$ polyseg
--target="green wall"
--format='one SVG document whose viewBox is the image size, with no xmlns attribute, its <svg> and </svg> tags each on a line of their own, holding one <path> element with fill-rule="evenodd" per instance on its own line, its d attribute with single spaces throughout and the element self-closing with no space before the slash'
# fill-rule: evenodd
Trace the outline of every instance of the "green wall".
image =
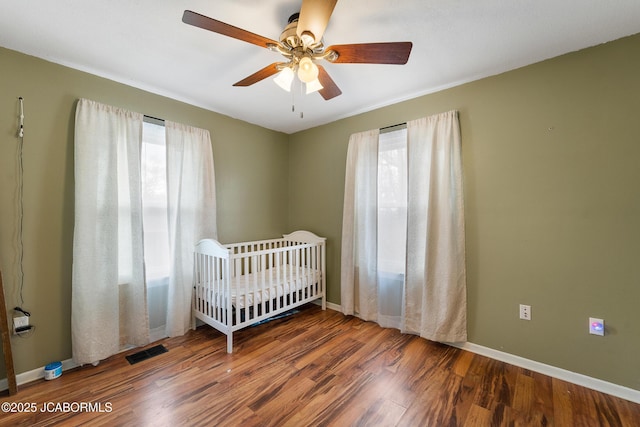
<svg viewBox="0 0 640 427">
<path fill-rule="evenodd" d="M 17 304 L 15 240 L 15 196 L 18 96 L 25 97 L 24 189 L 25 307 L 32 311 L 36 330 L 31 338 L 12 338 L 17 373 L 71 357 L 70 316 L 73 215 L 73 119 L 76 99 L 82 97 L 211 130 L 216 168 L 219 234 L 222 241 L 268 238 L 296 229 L 308 229 L 328 238 L 328 300 L 340 304 L 340 247 L 345 161 L 349 134 L 455 109 L 459 110 L 462 128 L 466 210 L 469 342 L 640 390 L 640 311 L 635 307 L 640 298 L 640 190 L 640 124 L 640 39 L 637 35 L 290 135 L 278 133 L 91 75 L 0 48 L 0 259 L 10 308 Z M 601 337 L 587 335 L 588 316 L 605 318 L 608 335 Z M 532 320 L 528 322 L 517 319 L 519 303 L 532 305 Z"/>
<path fill-rule="evenodd" d="M 24 97 L 25 121 L 24 158 L 24 307 L 32 313 L 31 322 L 37 328 L 30 338 L 12 337 L 15 372 L 22 373 L 43 366 L 52 361 L 71 358 L 70 326 L 72 250 L 74 202 L 73 139 L 75 106 L 78 98 L 87 98 L 150 115 L 207 129 L 211 134 L 216 173 L 217 205 L 219 239 L 224 242 L 275 237 L 287 232 L 288 136 L 202 109 L 12 51 L 0 48 L 0 268 L 3 274 L 8 308 L 20 305 L 17 277 L 16 244 L 16 164 L 18 117 L 18 97 Z M 0 360 L 0 378 L 5 378 L 4 363 Z"/>
<path fill-rule="evenodd" d="M 307 228 L 328 237 L 328 300 L 340 304 L 340 249 L 345 160 L 349 135 L 454 109 L 460 112 L 464 166 L 469 342 L 640 390 L 640 309 L 640 143 L 640 35 L 630 37 L 356 116 L 292 135 L 290 139 L 290 228 Z M 589 316 L 605 318 L 607 336 L 599 337 L 587 334 Z M 518 320 L 518 304 L 532 305 L 532 321 Z"/>
</svg>

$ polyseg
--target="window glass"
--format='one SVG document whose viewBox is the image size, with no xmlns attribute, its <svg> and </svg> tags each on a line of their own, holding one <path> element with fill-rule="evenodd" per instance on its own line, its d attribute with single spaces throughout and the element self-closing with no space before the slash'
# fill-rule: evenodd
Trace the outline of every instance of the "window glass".
<svg viewBox="0 0 640 427">
<path fill-rule="evenodd" d="M 143 138 L 141 159 L 144 236 L 145 266 L 148 286 L 152 286 L 157 280 L 169 276 L 169 255 L 167 203 L 165 130 L 164 126 L 144 121 L 143 126 Z"/>
<path fill-rule="evenodd" d="M 405 268 L 406 238 L 407 204 L 407 128 L 380 134 L 379 141 L 378 168 L 378 269 L 383 272 L 404 274 Z"/>
</svg>

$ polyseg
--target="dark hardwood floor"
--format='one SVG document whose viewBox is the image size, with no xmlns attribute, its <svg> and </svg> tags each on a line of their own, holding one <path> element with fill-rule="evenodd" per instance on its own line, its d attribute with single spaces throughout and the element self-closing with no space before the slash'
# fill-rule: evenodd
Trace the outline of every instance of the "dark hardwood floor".
<svg viewBox="0 0 640 427">
<path fill-rule="evenodd" d="M 225 337 L 206 325 L 181 337 L 159 341 L 170 351 L 131 366 L 124 357 L 140 349 L 114 356 L 94 367 L 87 366 L 64 372 L 61 377 L 50 381 L 41 380 L 20 386 L 16 396 L 0 395 L 2 405 L 27 405 L 36 412 L 0 413 L 0 424 L 16 426 L 53 425 L 121 425 L 175 426 L 190 425 L 261 426 L 540 426 L 640 426 L 640 405 L 468 352 L 408 335 L 329 310 L 324 312 L 314 305 L 307 305 L 294 315 L 240 331 L 235 336 L 235 352 L 229 356 L 225 351 Z"/>
</svg>

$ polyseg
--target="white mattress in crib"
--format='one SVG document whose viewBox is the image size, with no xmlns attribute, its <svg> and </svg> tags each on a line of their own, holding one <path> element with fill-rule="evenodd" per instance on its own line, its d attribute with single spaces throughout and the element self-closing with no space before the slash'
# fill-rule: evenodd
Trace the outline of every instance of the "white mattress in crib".
<svg viewBox="0 0 640 427">
<path fill-rule="evenodd" d="M 254 305 L 254 298 L 256 303 L 259 303 L 277 298 L 312 285 L 318 282 L 320 277 L 320 272 L 311 268 L 301 267 L 292 267 L 287 265 L 286 268 L 276 269 L 268 269 L 258 272 L 235 277 L 231 279 L 231 289 L 232 305 L 238 308 L 242 308 Z M 204 297 L 210 302 L 217 300 L 216 306 L 222 305 L 222 295 L 208 295 Z"/>
</svg>

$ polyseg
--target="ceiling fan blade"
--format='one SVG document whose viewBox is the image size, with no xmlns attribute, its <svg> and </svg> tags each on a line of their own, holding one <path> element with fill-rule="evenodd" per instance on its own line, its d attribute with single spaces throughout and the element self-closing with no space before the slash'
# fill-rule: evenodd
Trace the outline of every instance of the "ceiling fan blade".
<svg viewBox="0 0 640 427">
<path fill-rule="evenodd" d="M 253 74 L 232 85 L 235 86 L 239 86 L 244 87 L 252 85 L 272 75 L 276 74 L 280 71 L 277 66 L 284 63 L 273 63 L 267 66 Z"/>
<path fill-rule="evenodd" d="M 342 92 L 326 71 L 321 65 L 317 65 L 319 71 L 318 78 L 323 88 L 318 91 L 325 100 L 329 100 L 340 95 Z"/>
<path fill-rule="evenodd" d="M 267 48 L 269 44 L 278 45 L 278 42 L 231 25 L 194 12 L 189 10 L 185 10 L 183 16 L 182 21 L 187 24 L 191 25 L 233 38 Z"/>
<path fill-rule="evenodd" d="M 299 16 L 297 27 L 297 34 L 301 39 L 304 32 L 308 32 L 312 34 L 315 42 L 319 42 L 322 38 L 324 32 L 328 24 L 329 20 L 337 2 L 337 0 L 303 0 Z"/>
<path fill-rule="evenodd" d="M 376 43 L 354 44 L 335 45 L 327 47 L 325 51 L 333 50 L 338 54 L 338 58 L 330 62 L 339 63 L 358 63 L 381 64 L 397 64 L 401 65 L 407 63 L 412 47 L 412 42 L 388 42 L 384 43 Z"/>
</svg>

